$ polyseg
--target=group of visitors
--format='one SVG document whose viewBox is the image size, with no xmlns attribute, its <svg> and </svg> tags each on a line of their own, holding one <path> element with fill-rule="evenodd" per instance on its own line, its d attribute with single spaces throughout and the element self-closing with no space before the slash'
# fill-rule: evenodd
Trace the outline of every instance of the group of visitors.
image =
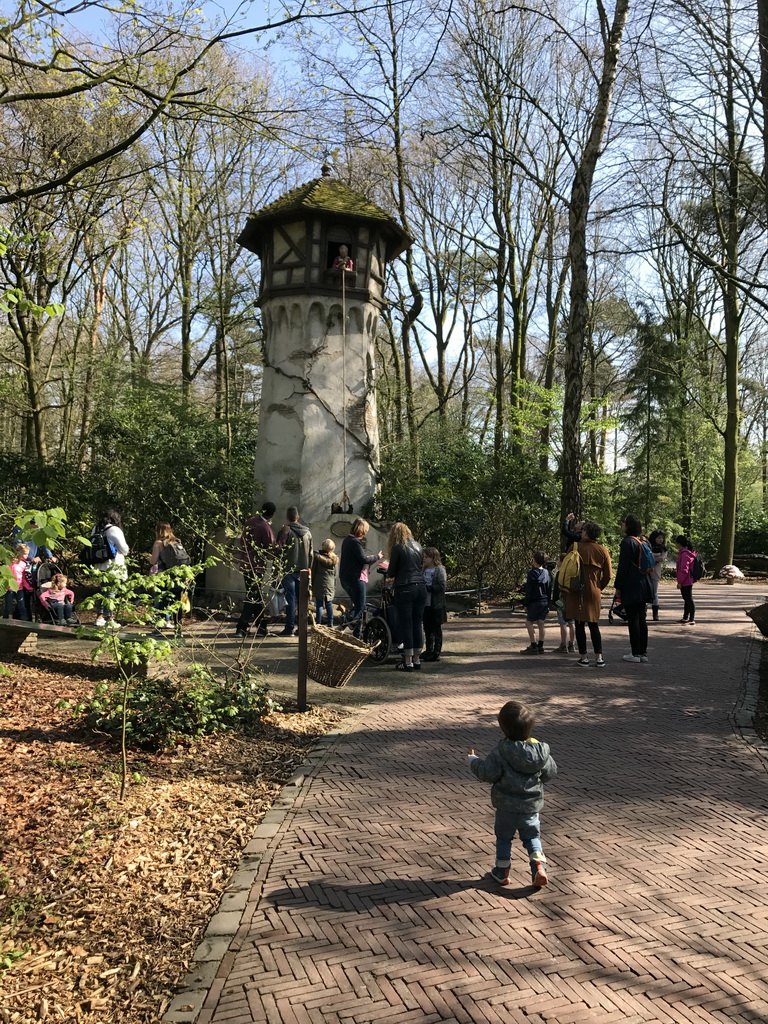
<svg viewBox="0 0 768 1024">
<path fill-rule="evenodd" d="M 392 590 L 398 645 L 402 655 L 396 669 L 408 672 L 420 669 L 422 661 L 438 661 L 442 651 L 442 626 L 446 619 L 445 602 L 447 576 L 438 550 L 434 547 L 422 548 L 404 523 L 395 523 L 389 534 L 386 564 L 383 551 L 368 552 L 366 544 L 371 525 L 360 516 L 354 520 L 337 556 L 333 538 L 324 539 L 319 550 L 314 550 L 311 532 L 301 523 L 299 510 L 293 505 L 286 510 L 287 522 L 277 535 L 271 526 L 277 508 L 273 502 L 265 502 L 260 512 L 246 522 L 239 541 L 238 564 L 246 583 L 246 596 L 234 636 L 240 640 L 247 637 L 253 623 L 257 636 L 268 636 L 267 611 L 273 588 L 273 581 L 279 580 L 286 602 L 286 621 L 280 636 L 295 636 L 300 571 L 309 568 L 316 624 L 334 625 L 334 600 L 338 582 L 349 597 L 350 607 L 346 621 L 359 624 L 364 615 L 370 567 L 381 562 L 387 584 Z"/>
<path fill-rule="evenodd" d="M 69 588 L 67 576 L 57 570 L 56 557 L 47 547 L 39 547 L 32 541 L 20 542 L 18 529 L 14 535 L 15 556 L 9 567 L 18 584 L 16 592 L 9 587 L 4 598 L 3 617 L 30 621 L 33 616 L 33 598 L 37 601 L 42 612 L 56 625 L 79 625 L 75 607 L 75 593 Z M 111 507 L 102 513 L 90 532 L 90 546 L 81 553 L 81 560 L 100 572 L 123 578 L 127 576 L 127 557 L 130 551 L 119 512 Z M 155 538 L 151 551 L 149 571 L 151 575 L 191 562 L 189 556 L 168 521 L 157 523 Z M 154 601 L 154 607 L 160 614 L 158 628 L 179 628 L 185 593 L 184 588 L 175 586 L 164 590 Z M 116 592 L 107 581 L 96 602 L 95 626 L 116 629 L 121 628 L 114 615 L 114 600 Z M 33 522 L 29 525 L 34 529 L 37 525 Z"/>
<path fill-rule="evenodd" d="M 562 532 L 565 544 L 552 577 L 546 567 L 547 557 L 543 551 L 534 551 L 525 586 L 526 623 L 530 643 L 521 653 L 531 655 L 544 654 L 545 623 L 550 609 L 556 609 L 560 631 L 560 646 L 554 649 L 556 653 L 574 653 L 574 641 L 579 656 L 577 664 L 587 668 L 590 664 L 587 649 L 587 629 L 593 646 L 595 667 L 605 667 L 599 624 L 603 591 L 612 579 L 610 552 L 598 542 L 602 529 L 592 521 L 577 522 L 571 513 L 563 523 Z M 651 606 L 654 621 L 659 621 L 659 584 L 668 556 L 665 533 L 660 530 L 654 530 L 646 541 L 640 521 L 634 514 L 627 514 L 620 524 L 623 532 L 615 581 L 615 604 L 627 622 L 631 650 L 622 659 L 632 663 L 648 662 L 647 607 Z M 679 534 L 674 539 L 678 552 L 676 567 L 677 585 L 685 602 L 681 624 L 695 625 L 695 607 L 692 595 L 693 584 L 701 577 L 703 566 L 687 537 Z"/>
</svg>

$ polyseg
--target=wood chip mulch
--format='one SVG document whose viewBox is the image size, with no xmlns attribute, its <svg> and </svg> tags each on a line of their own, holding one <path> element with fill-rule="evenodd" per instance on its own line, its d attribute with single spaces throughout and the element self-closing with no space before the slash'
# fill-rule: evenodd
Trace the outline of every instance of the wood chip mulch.
<svg viewBox="0 0 768 1024">
<path fill-rule="evenodd" d="M 56 703 L 82 699 L 104 675 L 104 668 L 62 657 L 9 657 L 4 663 L 11 673 L 0 677 L 0 1020 L 5 1024 L 56 1020 L 89 1024 L 157 1024 L 169 1003 L 245 846 L 269 806 L 317 737 L 333 728 L 345 715 L 344 709 L 317 707 L 305 713 L 272 713 L 251 736 L 220 735 L 164 754 L 131 753 L 129 765 L 134 776 L 125 803 L 119 804 L 119 751 L 108 737 L 84 733 Z"/>
</svg>

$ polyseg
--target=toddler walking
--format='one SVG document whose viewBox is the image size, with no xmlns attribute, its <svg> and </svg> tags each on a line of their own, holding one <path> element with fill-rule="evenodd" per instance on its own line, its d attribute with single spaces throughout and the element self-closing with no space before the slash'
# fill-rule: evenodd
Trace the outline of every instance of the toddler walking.
<svg viewBox="0 0 768 1024">
<path fill-rule="evenodd" d="M 531 736 L 535 719 L 534 713 L 530 706 L 518 701 L 509 701 L 499 710 L 498 721 L 504 737 L 485 760 L 470 752 L 467 759 L 470 768 L 480 781 L 492 783 L 491 802 L 495 808 L 496 862 L 490 874 L 499 885 L 508 885 L 512 842 L 516 832 L 528 853 L 533 887 L 541 888 L 547 884 L 546 861 L 541 844 L 539 815 L 544 803 L 543 785 L 556 775 L 557 767 L 547 744 L 538 741 Z"/>
<path fill-rule="evenodd" d="M 333 599 L 335 595 L 339 559 L 335 552 L 335 542 L 330 538 L 323 541 L 320 551 L 314 553 L 311 570 L 311 577 L 312 589 L 316 604 L 316 624 L 321 625 L 323 609 L 326 611 L 327 625 L 332 628 L 334 621 Z"/>
<path fill-rule="evenodd" d="M 52 577 L 50 585 L 43 585 L 40 590 L 39 597 L 40 602 L 51 614 L 56 621 L 57 625 L 69 625 L 76 624 L 74 605 L 75 596 L 72 590 L 67 587 L 68 579 L 62 574 L 57 574 Z"/>
</svg>

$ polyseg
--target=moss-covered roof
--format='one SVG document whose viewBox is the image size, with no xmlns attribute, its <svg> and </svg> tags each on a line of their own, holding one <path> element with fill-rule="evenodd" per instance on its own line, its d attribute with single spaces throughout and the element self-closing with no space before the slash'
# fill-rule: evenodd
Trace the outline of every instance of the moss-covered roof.
<svg viewBox="0 0 768 1024">
<path fill-rule="evenodd" d="M 315 210 L 382 221 L 393 222 L 393 218 L 383 209 L 343 183 L 328 176 L 322 176 L 295 188 L 252 215 L 251 219 L 294 213 L 309 210 Z"/>
<path fill-rule="evenodd" d="M 388 212 L 340 181 L 325 174 L 291 190 L 276 200 L 249 216 L 247 225 L 237 240 L 241 245 L 260 255 L 262 230 L 270 222 L 283 221 L 310 213 L 320 212 L 347 218 L 379 222 L 386 226 L 386 232 L 396 244 L 388 247 L 388 259 L 392 257 L 410 245 L 412 240 Z"/>
</svg>

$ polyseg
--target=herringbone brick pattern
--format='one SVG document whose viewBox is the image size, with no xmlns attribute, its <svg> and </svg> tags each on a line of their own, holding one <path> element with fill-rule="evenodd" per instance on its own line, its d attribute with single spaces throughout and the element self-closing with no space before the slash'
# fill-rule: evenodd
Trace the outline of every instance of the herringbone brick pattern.
<svg viewBox="0 0 768 1024">
<path fill-rule="evenodd" d="M 263 865 L 247 916 L 201 1020 L 218 1024 L 329 1024 L 460 1022 L 464 1024 L 765 1021 L 768 1017 L 768 779 L 760 759 L 733 734 L 726 719 L 740 685 L 747 633 L 740 591 L 699 587 L 697 631 L 685 632 L 670 620 L 653 627 L 650 664 L 625 665 L 626 629 L 605 628 L 607 668 L 602 675 L 554 655 L 528 660 L 512 654 L 523 644 L 520 623 L 501 617 L 461 628 L 476 628 L 486 650 L 476 657 L 450 658 L 373 710 L 355 732 L 345 737 L 298 803 Z M 531 891 L 522 847 L 512 853 L 516 885 L 504 891 L 482 877 L 493 862 L 493 819 L 488 790 L 471 776 L 463 760 L 469 746 L 486 753 L 499 739 L 494 713 L 510 696 L 523 696 L 540 709 L 539 737 L 550 742 L 561 773 L 548 789 L 542 827 L 551 874 L 549 889 Z"/>
</svg>

